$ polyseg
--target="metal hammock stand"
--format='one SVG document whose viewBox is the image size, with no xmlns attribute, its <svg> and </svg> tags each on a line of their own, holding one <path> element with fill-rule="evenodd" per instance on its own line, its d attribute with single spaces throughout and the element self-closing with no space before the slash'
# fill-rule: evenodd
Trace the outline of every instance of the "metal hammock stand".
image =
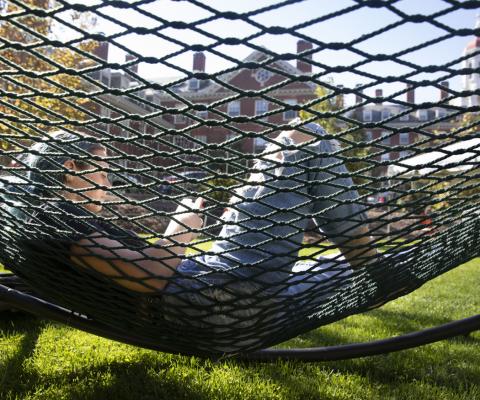
<svg viewBox="0 0 480 400">
<path fill-rule="evenodd" d="M 311 362 L 341 360 L 383 354 L 412 348 L 461 335 L 465 335 L 480 329 L 480 315 L 470 317 L 435 327 L 387 339 L 361 343 L 323 347 L 295 349 L 268 349 L 234 356 L 240 360 L 262 362 L 272 361 L 280 359 L 287 360 L 299 360 Z M 0 274 L 0 297 L 6 301 L 12 306 L 48 319 L 62 323 L 83 331 L 121 342 L 154 350 L 165 351 L 167 350 L 157 342 L 140 341 L 138 337 L 129 336 L 127 332 L 114 332 L 109 328 L 89 319 L 15 289 L 18 285 L 22 285 L 14 274 Z"/>
<path fill-rule="evenodd" d="M 245 12 L 220 11 L 195 0 L 183 1 L 201 16 L 189 23 L 160 17 L 152 0 L 101 2 L 90 6 L 59 1 L 12 0 L 1 6 L 0 33 L 4 46 L 0 52 L 1 121 L 0 186 L 0 263 L 11 272 L 0 273 L 0 302 L 111 339 L 161 351 L 215 358 L 234 356 L 244 360 L 265 361 L 280 358 L 313 361 L 345 359 L 402 350 L 480 329 L 480 315 L 385 340 L 315 349 L 263 350 L 303 333 L 410 293 L 426 282 L 480 255 L 480 183 L 479 86 L 475 86 L 480 50 L 480 23 L 473 29 L 451 27 L 445 22 L 454 11 L 479 9 L 478 2 L 445 1 L 445 7 L 429 15 L 409 14 L 393 1 L 354 1 L 354 5 L 286 27 L 265 23 L 267 14 L 302 7 L 302 1 L 289 0 Z M 344 42 L 323 42 L 303 30 L 355 13 L 374 10 L 394 15 L 397 21 Z M 444 33 L 435 38 L 381 55 L 360 49 L 365 41 L 417 23 L 427 23 Z M 407 59 L 416 52 L 459 36 L 476 36 L 462 56 L 439 65 L 424 65 Z M 299 41 L 297 54 L 274 51 L 257 43 L 269 35 L 284 35 Z M 176 48 L 162 56 L 124 44 L 139 36 L 153 38 Z M 239 39 L 208 30 L 209 23 L 241 23 L 256 31 Z M 197 227 L 185 223 L 184 215 L 196 211 L 184 197 L 204 197 L 206 225 Z M 348 51 L 363 59 L 347 67 L 320 62 L 325 52 Z M 396 63 L 412 71 L 390 76 L 366 71 L 368 62 Z M 175 71 L 179 76 L 168 80 L 148 79 L 138 71 L 150 63 Z M 442 91 L 439 102 L 414 103 L 413 90 L 427 86 Z M 365 83 L 352 87 L 337 85 L 330 78 L 353 72 Z M 225 60 L 225 67 L 215 72 L 206 72 L 205 55 Z M 370 96 L 365 92 L 382 84 L 394 84 L 390 94 Z M 239 61 L 226 47 L 245 46 L 252 53 Z M 193 72 L 180 65 L 175 59 L 194 52 Z M 463 76 L 468 85 L 461 90 L 449 87 L 447 80 Z M 126 52 L 125 63 L 112 62 L 108 50 Z M 182 31 L 204 37 L 195 45 L 182 40 Z M 417 78 L 423 72 L 436 75 L 428 83 Z M 167 267 L 180 258 L 180 266 L 171 275 Z M 103 34 L 93 33 L 95 23 L 106 28 Z M 306 244 L 306 231 L 315 232 Z"/>
</svg>

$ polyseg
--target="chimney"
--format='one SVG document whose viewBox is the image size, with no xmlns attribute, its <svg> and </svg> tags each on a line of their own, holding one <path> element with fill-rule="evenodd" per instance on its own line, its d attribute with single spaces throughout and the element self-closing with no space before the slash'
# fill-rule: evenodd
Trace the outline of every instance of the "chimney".
<svg viewBox="0 0 480 400">
<path fill-rule="evenodd" d="M 440 89 L 440 100 L 443 100 L 447 98 L 449 94 L 448 91 L 447 91 L 444 89 L 443 88 L 446 88 L 448 90 L 449 86 L 449 82 L 447 81 L 445 81 L 440 84 L 442 86 L 442 89 Z"/>
<path fill-rule="evenodd" d="M 135 64 L 134 64 L 128 68 L 130 71 L 136 74 L 138 74 L 138 63 L 137 63 Z M 127 54 L 126 57 L 126 62 L 129 62 L 136 59 L 136 57 L 130 54 Z"/>
<path fill-rule="evenodd" d="M 336 105 L 339 109 L 343 109 L 344 105 L 344 94 L 342 93 L 338 93 L 335 98 L 335 103 Z M 341 91 L 343 90 L 344 86 L 342 85 L 337 85 L 338 90 Z"/>
<path fill-rule="evenodd" d="M 383 90 L 381 89 L 376 89 L 375 92 L 375 96 L 376 98 L 380 98 L 383 97 Z"/>
<path fill-rule="evenodd" d="M 407 90 L 408 88 L 407 95 L 407 100 L 406 98 L 407 103 L 414 104 L 415 104 L 415 89 L 414 89 L 412 84 L 407 84 Z"/>
<path fill-rule="evenodd" d="M 301 72 L 305 74 L 308 74 L 312 73 L 312 66 L 310 63 L 302 61 L 299 59 L 297 59 L 297 69 L 301 71 Z M 313 44 L 310 42 L 303 40 L 299 40 L 297 43 L 297 55 L 305 51 L 310 50 L 313 48 Z M 303 55 L 302 58 L 312 60 L 312 54 L 308 54 L 310 55 Z"/>
<path fill-rule="evenodd" d="M 196 72 L 205 72 L 206 58 L 205 54 L 202 52 L 195 52 L 193 56 L 193 71 Z"/>
<path fill-rule="evenodd" d="M 363 90 L 361 90 L 358 88 L 362 86 L 362 84 L 357 84 L 356 86 L 355 103 L 356 104 L 357 104 L 361 103 L 364 99 L 359 94 L 363 93 Z"/>
<path fill-rule="evenodd" d="M 93 50 L 93 54 L 102 59 L 106 61 L 108 60 L 109 47 L 109 43 L 107 42 L 99 42 L 98 46 Z"/>
</svg>

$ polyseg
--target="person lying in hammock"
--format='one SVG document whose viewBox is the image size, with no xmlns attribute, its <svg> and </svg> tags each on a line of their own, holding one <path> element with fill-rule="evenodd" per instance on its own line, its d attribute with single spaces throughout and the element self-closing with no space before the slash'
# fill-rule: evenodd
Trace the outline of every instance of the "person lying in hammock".
<svg viewBox="0 0 480 400">
<path fill-rule="evenodd" d="M 366 216 L 345 165 L 333 154 L 339 149 L 335 141 L 322 138 L 325 132 L 321 126 L 310 122 L 301 130 L 283 131 L 277 136 L 256 161 L 252 173 L 243 187 L 237 189 L 222 217 L 223 227 L 211 250 L 189 257 L 184 256 L 187 246 L 201 232 L 203 199 L 185 200 L 177 209 L 162 239 L 151 244 L 96 216 L 101 212 L 110 190 L 108 157 L 106 148 L 93 138 L 86 137 L 79 140 L 77 136 L 61 132 L 51 143 L 39 143 L 24 162 L 29 170 L 28 179 L 33 186 L 29 193 L 47 200 L 32 210 L 23 209 L 24 217 L 31 226 L 34 239 L 65 245 L 71 262 L 78 267 L 95 271 L 127 289 L 144 294 L 173 293 L 188 289 L 189 301 L 200 303 L 216 301 L 216 287 L 245 290 L 245 286 L 268 289 L 268 294 L 303 292 L 335 276 L 349 275 L 350 268 L 367 267 L 379 257 L 365 223 Z M 319 258 L 318 264 L 330 266 L 317 273 L 310 271 L 304 274 L 292 273 L 292 268 L 297 263 L 307 224 L 312 218 L 321 232 L 338 247 L 348 263 Z M 204 291 L 193 300 L 193 292 L 203 289 L 212 291 L 206 295 Z M 61 166 L 65 172 L 51 173 Z M 64 190 L 58 191 L 58 184 L 63 184 Z"/>
</svg>

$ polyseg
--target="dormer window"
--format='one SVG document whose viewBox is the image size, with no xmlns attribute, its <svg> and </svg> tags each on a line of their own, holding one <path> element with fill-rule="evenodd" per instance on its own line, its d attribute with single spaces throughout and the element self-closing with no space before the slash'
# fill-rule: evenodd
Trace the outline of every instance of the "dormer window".
<svg viewBox="0 0 480 400">
<path fill-rule="evenodd" d="M 200 88 L 200 84 L 199 80 L 195 78 L 191 78 L 189 81 L 188 85 L 188 89 L 192 91 L 193 90 L 198 90 Z"/>
<path fill-rule="evenodd" d="M 426 110 L 418 110 L 417 113 L 417 118 L 421 121 L 427 121 L 428 119 L 428 111 Z"/>
<path fill-rule="evenodd" d="M 447 114 L 446 110 L 442 108 L 437 108 L 436 111 L 436 117 L 439 118 L 445 117 Z"/>
<path fill-rule="evenodd" d="M 207 119 L 208 117 L 208 110 L 204 109 L 206 110 L 197 110 L 196 113 L 197 117 L 204 119 Z M 206 107 L 207 107 L 207 105 L 203 103 L 201 104 Z"/>
<path fill-rule="evenodd" d="M 390 117 L 391 115 L 390 110 L 388 109 L 382 109 L 382 119 L 386 119 Z"/>
<path fill-rule="evenodd" d="M 363 121 L 366 122 L 371 122 L 372 120 L 372 110 L 366 109 L 367 110 L 363 110 Z"/>
</svg>

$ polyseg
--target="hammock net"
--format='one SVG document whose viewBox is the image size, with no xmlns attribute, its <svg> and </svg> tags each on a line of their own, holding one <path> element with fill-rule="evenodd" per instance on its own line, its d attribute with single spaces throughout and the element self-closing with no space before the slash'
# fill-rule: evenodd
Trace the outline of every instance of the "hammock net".
<svg viewBox="0 0 480 400">
<path fill-rule="evenodd" d="M 400 1 L 350 1 L 321 12 L 309 1 L 288 0 L 232 10 L 214 2 L 184 1 L 8 1 L 0 2 L 1 167 L 1 263 L 24 280 L 36 296 L 101 324 L 111 331 L 159 344 L 162 350 L 187 354 L 234 353 L 261 349 L 408 293 L 431 279 L 479 255 L 480 191 L 478 162 L 480 158 L 478 64 L 480 27 L 456 26 L 454 15 L 474 15 L 478 1 L 439 1 L 434 11 L 413 13 Z M 173 256 L 173 247 L 185 247 L 184 268 L 168 278 L 167 290 L 153 290 L 156 274 L 148 272 L 133 276 L 105 257 L 111 275 L 73 261 L 69 245 L 76 234 L 101 230 L 141 257 L 134 261 L 154 260 L 160 264 Z M 91 172 L 104 171 L 113 185 L 99 214 L 65 206 L 65 160 L 90 165 L 79 175 L 88 180 Z M 180 207 L 185 198 L 205 198 L 204 224 L 193 242 L 186 243 L 164 236 L 170 220 L 182 223 Z M 391 42 L 390 51 L 374 52 L 366 45 L 374 39 L 389 43 L 391 33 L 406 32 L 414 26 L 425 26 L 431 34 L 403 46 Z M 437 59 L 428 56 L 453 39 L 464 39 L 465 43 L 474 38 L 466 50 Z M 365 25 L 349 39 L 339 34 L 342 21 L 353 16 L 359 21 L 368 14 Z M 316 138 L 304 144 L 278 135 L 282 130 L 313 134 Z M 81 147 L 86 138 L 107 148 L 108 160 Z M 270 49 L 268 38 L 297 44 L 297 51 Z M 360 231 L 381 256 L 371 257 L 365 247 L 357 251 Z M 414 91 L 440 92 L 439 99 L 414 102 Z M 351 269 L 344 250 L 357 254 L 357 268 Z M 339 30 L 327 38 L 321 34 L 324 25 Z M 84 189 L 73 193 L 82 203 L 89 201 Z M 167 251 L 164 259 L 151 255 L 156 247 Z M 155 68 L 162 72 L 162 79 L 144 73 Z M 345 65 L 327 61 L 346 56 Z M 89 181 L 95 189 L 106 189 L 105 184 Z M 221 67 L 206 70 L 206 61 Z M 293 22 L 278 15 L 291 13 Z M 183 62 L 193 57 L 193 69 Z M 386 17 L 378 23 L 375 12 Z M 463 79 L 463 87 L 453 84 Z"/>
</svg>

